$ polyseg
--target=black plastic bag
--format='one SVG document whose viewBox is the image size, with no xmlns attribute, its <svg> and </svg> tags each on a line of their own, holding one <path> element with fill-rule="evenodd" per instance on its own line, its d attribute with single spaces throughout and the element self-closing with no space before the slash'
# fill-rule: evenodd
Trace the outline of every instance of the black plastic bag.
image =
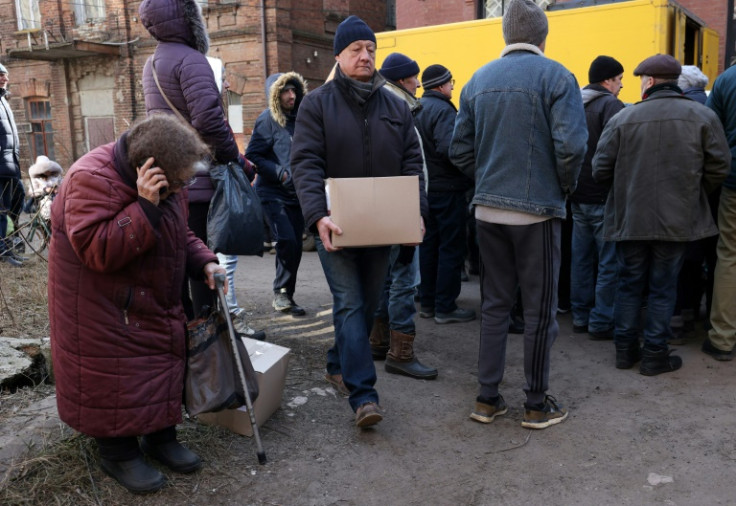
<svg viewBox="0 0 736 506">
<path fill-rule="evenodd" d="M 187 348 L 187 364 L 185 376 L 184 401 L 186 411 L 192 416 L 202 413 L 233 409 L 246 405 L 243 387 L 235 361 L 227 322 L 219 311 L 212 310 L 207 318 L 199 318 L 188 323 Z M 239 355 L 242 363 L 251 400 L 254 403 L 259 393 L 257 376 L 242 339 L 238 336 L 236 340 Z"/>
<path fill-rule="evenodd" d="M 207 220 L 207 230 L 208 246 L 213 252 L 234 255 L 263 255 L 264 231 L 263 212 L 260 200 L 255 191 L 248 181 L 243 171 L 236 163 L 214 165 L 209 172 L 215 189 L 210 205 Z"/>
</svg>

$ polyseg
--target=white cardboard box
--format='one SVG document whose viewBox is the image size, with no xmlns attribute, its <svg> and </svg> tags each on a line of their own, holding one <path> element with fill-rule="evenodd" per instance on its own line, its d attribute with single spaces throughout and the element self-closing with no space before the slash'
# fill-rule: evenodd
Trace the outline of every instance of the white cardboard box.
<svg viewBox="0 0 736 506">
<path fill-rule="evenodd" d="M 246 338 L 242 338 L 248 352 L 258 379 L 259 395 L 253 406 L 256 422 L 260 426 L 267 421 L 280 406 L 286 377 L 290 349 L 270 343 Z M 247 408 L 244 406 L 233 410 L 225 410 L 215 413 L 204 413 L 197 416 L 198 421 L 208 424 L 222 426 L 236 433 L 247 436 L 252 436 L 253 432 Z"/>
<path fill-rule="evenodd" d="M 342 236 L 333 234 L 331 240 L 333 245 L 339 247 L 379 246 L 399 244 L 419 244 L 422 240 L 418 176 L 396 176 L 398 177 L 358 178 L 327 178 L 326 183 L 332 221 L 343 230 Z"/>
</svg>

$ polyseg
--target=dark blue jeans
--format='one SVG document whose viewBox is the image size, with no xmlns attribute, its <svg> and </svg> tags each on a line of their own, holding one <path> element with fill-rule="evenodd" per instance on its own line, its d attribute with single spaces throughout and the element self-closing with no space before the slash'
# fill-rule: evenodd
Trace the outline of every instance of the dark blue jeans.
<svg viewBox="0 0 736 506">
<path fill-rule="evenodd" d="M 415 289 L 419 284 L 419 259 L 418 248 L 415 249 L 413 261 L 403 265 L 397 262 L 400 246 L 396 245 L 391 247 L 390 260 L 390 268 L 379 301 L 375 317 L 388 320 L 390 329 L 406 334 L 415 334 L 415 322 L 416 306 L 414 300 Z"/>
<path fill-rule="evenodd" d="M 467 214 L 467 203 L 464 190 L 459 192 L 428 192 L 429 216 L 426 225 L 426 233 L 420 247 L 420 271 L 421 275 L 420 294 L 421 307 L 431 308 L 440 313 L 450 313 L 457 308 L 455 301 L 460 294 L 462 269 L 465 255 L 465 229 Z"/>
<path fill-rule="evenodd" d="M 574 325 L 586 325 L 590 331 L 599 332 L 610 331 L 613 327 L 614 300 L 616 289 L 616 274 L 617 264 L 614 242 L 603 241 L 603 228 L 604 204 L 572 204 L 572 219 L 573 219 L 571 284 L 570 297 Z"/>
<path fill-rule="evenodd" d="M 388 270 L 390 247 L 368 248 L 347 248 L 331 253 L 326 251 L 321 241 L 317 237 L 316 246 L 325 276 L 333 297 L 333 322 L 335 330 L 335 344 L 328 350 L 326 370 L 330 374 L 342 374 L 344 382 L 350 391 L 349 403 L 354 411 L 366 402 L 378 402 L 378 394 L 374 387 L 376 380 L 376 372 L 372 357 L 368 339 L 379 298 Z"/>
<path fill-rule="evenodd" d="M 270 229 L 272 240 L 276 242 L 276 253 L 275 257 L 276 274 L 273 285 L 273 290 L 278 293 L 283 287 L 291 298 L 294 294 L 297 277 L 297 273 L 302 257 L 302 237 L 304 230 L 304 219 L 299 204 L 287 204 L 279 200 L 261 201 Z"/>
<path fill-rule="evenodd" d="M 677 280 L 688 243 L 684 242 L 654 241 L 616 241 L 616 254 L 618 262 L 618 280 L 614 311 L 615 325 L 615 340 L 617 344 L 637 344 L 641 327 L 640 318 L 644 289 L 648 286 L 649 292 L 647 300 L 646 319 L 643 331 L 645 348 L 656 350 L 667 349 L 667 340 L 670 335 L 670 320 L 673 314 L 677 295 Z"/>
</svg>

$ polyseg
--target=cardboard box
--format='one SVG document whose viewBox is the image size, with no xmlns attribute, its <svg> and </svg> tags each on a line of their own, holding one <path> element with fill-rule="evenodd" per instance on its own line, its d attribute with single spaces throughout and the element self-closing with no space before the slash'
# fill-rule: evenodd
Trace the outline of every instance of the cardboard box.
<svg viewBox="0 0 736 506">
<path fill-rule="evenodd" d="M 259 427 L 268 420 L 273 413 L 280 407 L 287 370 L 290 349 L 270 343 L 246 338 L 242 338 L 248 352 L 258 379 L 259 391 L 259 396 L 253 405 L 256 421 Z M 204 423 L 225 427 L 233 432 L 247 436 L 252 436 L 253 432 L 247 408 L 244 406 L 233 410 L 225 410 L 215 413 L 204 413 L 197 416 L 198 420 Z"/>
<path fill-rule="evenodd" d="M 332 239 L 333 246 L 344 247 L 377 246 L 400 244 L 413 244 L 422 242 L 418 176 L 400 176 L 396 177 L 366 178 L 330 178 L 326 180 L 327 191 L 331 212 L 331 218 L 344 232 L 340 236 L 333 234 Z"/>
</svg>

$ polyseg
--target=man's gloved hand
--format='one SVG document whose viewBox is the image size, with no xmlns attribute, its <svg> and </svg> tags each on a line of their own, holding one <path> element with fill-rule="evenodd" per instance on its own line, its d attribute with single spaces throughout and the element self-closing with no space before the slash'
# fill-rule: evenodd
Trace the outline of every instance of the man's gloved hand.
<svg viewBox="0 0 736 506">
<path fill-rule="evenodd" d="M 396 262 L 400 265 L 407 265 L 411 263 L 414 257 L 415 250 L 415 246 L 407 246 L 401 245 L 398 256 Z"/>
</svg>

